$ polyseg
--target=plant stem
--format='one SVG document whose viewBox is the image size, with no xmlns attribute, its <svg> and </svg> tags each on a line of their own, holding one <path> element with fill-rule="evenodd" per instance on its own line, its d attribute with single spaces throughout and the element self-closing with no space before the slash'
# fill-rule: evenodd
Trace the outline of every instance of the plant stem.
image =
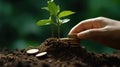
<svg viewBox="0 0 120 67">
<path fill-rule="evenodd" d="M 60 24 L 58 24 L 58 38 L 60 38 Z"/>
<path fill-rule="evenodd" d="M 54 36 L 54 27 L 52 23 L 51 25 L 51 32 L 53 38 Z"/>
<path fill-rule="evenodd" d="M 59 19 L 60 18 L 56 17 L 57 21 L 58 33 L 58 38 L 60 38 L 60 24 Z"/>
<path fill-rule="evenodd" d="M 52 16 L 52 14 L 50 14 L 50 18 L 48 19 L 51 19 L 51 36 L 54 37 L 54 26 Z"/>
</svg>

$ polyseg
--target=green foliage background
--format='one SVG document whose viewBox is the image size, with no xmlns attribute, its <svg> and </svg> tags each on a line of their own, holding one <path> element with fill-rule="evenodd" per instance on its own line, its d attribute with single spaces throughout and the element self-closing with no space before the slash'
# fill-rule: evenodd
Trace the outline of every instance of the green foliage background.
<svg viewBox="0 0 120 67">
<path fill-rule="evenodd" d="M 41 42 L 42 42 L 47 38 L 51 36 L 51 33 L 50 26 L 38 27 L 36 24 L 36 23 L 38 20 L 48 18 L 48 12 L 45 12 L 47 11 L 41 9 L 42 7 L 47 5 L 46 2 L 46 0 L 0 0 L 0 46 L 1 48 L 5 47 L 12 48 L 19 48 L 19 49 L 28 47 L 29 46 L 39 46 Z M 59 4 L 63 11 L 64 10 L 70 10 L 75 12 L 77 13 L 69 17 L 71 20 L 71 21 L 63 25 L 62 24 L 61 31 L 61 37 L 66 37 L 68 32 L 69 32 L 72 27 L 81 21 L 90 18 L 95 18 L 93 17 L 103 16 L 114 19 L 119 20 L 120 20 L 120 0 L 55 0 L 56 3 Z M 109 53 L 113 52 L 113 49 L 106 47 L 94 42 L 92 42 L 88 40 L 83 40 L 82 43 L 82 45 L 85 45 L 88 50 L 99 52 L 105 52 Z M 57 30 L 55 33 L 57 34 Z"/>
</svg>

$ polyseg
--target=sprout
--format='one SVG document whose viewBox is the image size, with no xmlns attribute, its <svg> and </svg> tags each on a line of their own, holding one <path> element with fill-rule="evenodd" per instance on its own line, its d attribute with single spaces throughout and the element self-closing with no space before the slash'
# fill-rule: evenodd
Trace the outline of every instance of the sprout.
<svg viewBox="0 0 120 67">
<path fill-rule="evenodd" d="M 60 6 L 55 4 L 56 3 L 52 0 L 48 0 L 50 1 L 47 1 L 48 5 L 49 6 L 41 8 L 46 10 L 50 13 L 50 17 L 47 19 L 39 20 L 37 23 L 37 25 L 42 26 L 51 24 L 49 25 L 51 25 L 52 33 L 52 37 L 54 37 L 54 28 L 53 27 L 54 25 L 57 26 L 58 30 L 58 38 L 60 38 L 60 27 L 61 25 L 70 21 L 70 19 L 66 18 L 68 19 L 61 19 L 63 18 L 70 15 L 74 14 L 75 12 L 70 11 L 68 10 L 64 11 L 60 11 Z"/>
</svg>

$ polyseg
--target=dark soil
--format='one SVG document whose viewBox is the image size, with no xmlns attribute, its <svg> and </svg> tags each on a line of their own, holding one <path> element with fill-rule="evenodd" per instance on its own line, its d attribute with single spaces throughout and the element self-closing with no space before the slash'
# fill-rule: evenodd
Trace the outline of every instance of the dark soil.
<svg viewBox="0 0 120 67">
<path fill-rule="evenodd" d="M 48 54 L 44 56 L 40 57 L 35 57 L 35 55 L 30 55 L 26 53 L 26 50 L 28 49 L 18 50 L 14 50 L 14 51 L 6 49 L 2 49 L 0 52 L 0 67 L 120 67 L 120 57 L 119 55 L 120 53 L 116 54 L 98 54 L 86 51 L 87 50 L 79 45 L 77 46 L 71 46 L 73 45 L 68 42 L 65 42 L 55 38 L 51 38 L 46 40 L 37 48 L 41 51 L 40 52 L 46 51 Z"/>
</svg>

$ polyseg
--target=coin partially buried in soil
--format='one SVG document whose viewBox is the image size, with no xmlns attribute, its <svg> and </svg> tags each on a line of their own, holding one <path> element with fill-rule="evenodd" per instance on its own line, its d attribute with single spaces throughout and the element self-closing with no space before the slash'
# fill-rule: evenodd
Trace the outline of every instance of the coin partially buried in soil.
<svg viewBox="0 0 120 67">
<path fill-rule="evenodd" d="M 39 52 L 39 49 L 30 49 L 26 51 L 28 54 L 35 54 Z"/>
<path fill-rule="evenodd" d="M 48 53 L 46 52 L 42 52 L 37 54 L 36 53 L 36 57 L 41 57 L 46 55 Z"/>
</svg>

